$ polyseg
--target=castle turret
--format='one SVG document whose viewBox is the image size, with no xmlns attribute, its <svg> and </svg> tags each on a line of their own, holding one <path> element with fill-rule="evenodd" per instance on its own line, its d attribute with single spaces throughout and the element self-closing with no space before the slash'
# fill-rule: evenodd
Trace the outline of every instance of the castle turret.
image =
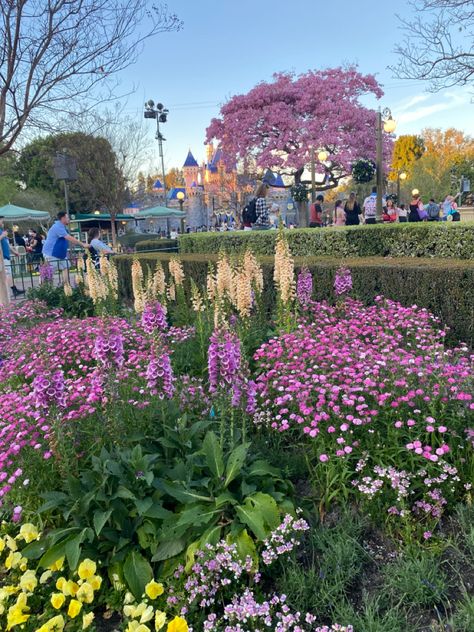
<svg viewBox="0 0 474 632">
<path fill-rule="evenodd" d="M 194 181 L 195 184 L 198 180 L 199 170 L 199 166 L 190 149 L 183 165 L 183 171 L 187 192 L 189 192 Z"/>
</svg>

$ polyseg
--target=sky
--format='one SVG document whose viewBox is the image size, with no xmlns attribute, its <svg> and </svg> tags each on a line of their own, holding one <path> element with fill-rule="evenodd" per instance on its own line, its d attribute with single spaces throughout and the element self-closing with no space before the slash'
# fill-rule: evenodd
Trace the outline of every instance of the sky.
<svg viewBox="0 0 474 632">
<path fill-rule="evenodd" d="M 163 130 L 166 168 L 181 167 L 190 148 L 199 162 L 204 158 L 205 130 L 212 118 L 218 115 L 220 106 L 234 95 L 245 93 L 261 80 L 270 81 L 274 72 L 293 71 L 298 74 L 309 70 L 340 66 L 345 63 L 356 63 L 362 73 L 374 73 L 386 92 L 380 103 L 368 100 L 365 105 L 390 107 L 397 122 L 397 134 L 419 133 L 425 127 L 456 127 L 474 135 L 474 106 L 471 92 L 464 88 L 449 88 L 435 94 L 426 93 L 426 86 L 418 82 L 397 79 L 387 67 L 396 63 L 395 47 L 403 38 L 395 13 L 409 18 L 411 10 L 406 0 L 324 0 L 168 0 L 168 6 L 184 23 L 182 31 L 161 34 L 146 43 L 138 62 L 120 75 L 120 89 L 130 95 L 123 107 L 124 114 L 143 118 L 143 105 L 149 98 L 163 103 L 170 110 L 169 119 Z M 143 166 L 146 171 L 158 171 L 158 146 Z M 154 120 L 147 121 L 151 138 L 155 133 Z"/>
</svg>

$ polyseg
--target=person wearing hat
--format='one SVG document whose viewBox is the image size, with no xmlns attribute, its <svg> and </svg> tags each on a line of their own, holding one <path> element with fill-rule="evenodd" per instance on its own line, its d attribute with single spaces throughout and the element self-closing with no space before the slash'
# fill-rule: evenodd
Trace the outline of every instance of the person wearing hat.
<svg viewBox="0 0 474 632">
<path fill-rule="evenodd" d="M 4 229 L 4 217 L 0 215 L 0 240 L 4 261 L 6 278 L 8 286 L 11 288 L 14 298 L 24 294 L 24 290 L 19 290 L 16 286 L 13 281 L 11 263 L 11 255 L 20 256 L 16 249 L 10 246 L 7 230 Z"/>
</svg>

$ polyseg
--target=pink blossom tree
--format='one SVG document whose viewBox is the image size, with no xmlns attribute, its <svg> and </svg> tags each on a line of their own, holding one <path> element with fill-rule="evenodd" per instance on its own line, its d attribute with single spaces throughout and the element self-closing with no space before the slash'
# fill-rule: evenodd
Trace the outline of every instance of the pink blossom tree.
<svg viewBox="0 0 474 632">
<path fill-rule="evenodd" d="M 307 72 L 298 76 L 292 73 L 275 73 L 273 82 L 261 82 L 246 94 L 234 96 L 221 108 L 220 117 L 212 120 L 206 132 L 208 142 L 217 138 L 228 160 L 254 163 L 258 169 L 270 168 L 284 175 L 293 176 L 296 183 L 309 181 L 301 179 L 310 162 L 311 147 L 328 152 L 328 160 L 323 163 L 316 161 L 317 189 L 322 190 L 337 187 L 340 181 L 351 173 L 351 164 L 360 158 L 376 160 L 376 111 L 362 105 L 361 97 L 372 94 L 378 99 L 382 97 L 383 91 L 373 75 L 361 75 L 354 66 Z M 383 140 L 387 163 L 391 154 L 392 140 L 387 135 Z"/>
</svg>

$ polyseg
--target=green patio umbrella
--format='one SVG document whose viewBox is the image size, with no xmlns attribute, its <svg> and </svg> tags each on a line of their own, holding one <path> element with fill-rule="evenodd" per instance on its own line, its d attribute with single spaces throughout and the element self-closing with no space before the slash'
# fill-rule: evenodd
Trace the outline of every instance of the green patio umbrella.
<svg viewBox="0 0 474 632">
<path fill-rule="evenodd" d="M 4 217 L 6 221 L 18 222 L 25 221 L 38 221 L 50 219 L 50 215 L 48 212 L 29 209 L 10 204 L 0 207 L 0 216 Z"/>
</svg>

